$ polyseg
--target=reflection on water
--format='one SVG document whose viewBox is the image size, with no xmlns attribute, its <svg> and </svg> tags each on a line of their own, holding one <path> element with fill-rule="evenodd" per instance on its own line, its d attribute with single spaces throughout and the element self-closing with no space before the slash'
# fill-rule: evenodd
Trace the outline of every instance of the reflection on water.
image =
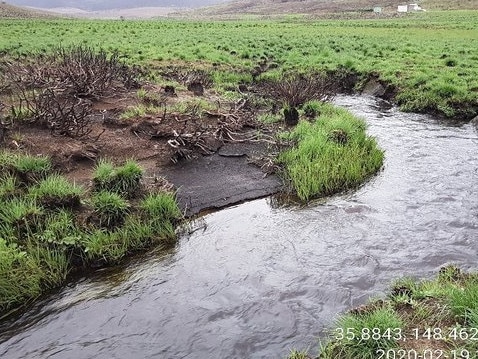
<svg viewBox="0 0 478 359">
<path fill-rule="evenodd" d="M 402 276 L 430 276 L 445 264 L 455 263 L 465 268 L 476 268 L 478 221 L 478 199 L 475 190 L 478 172 L 478 135 L 470 124 L 447 124 L 425 116 L 401 113 L 389 105 L 364 97 L 339 97 L 336 102 L 367 119 L 370 134 L 375 136 L 387 153 L 383 171 L 357 191 L 317 202 L 305 208 L 277 208 L 272 198 L 254 201 L 205 216 L 169 253 L 153 253 L 134 260 L 120 271 L 80 281 L 56 294 L 15 321 L 0 325 L 0 358 L 284 358 L 291 348 L 310 348 L 313 353 L 318 347 L 317 340 L 332 323 L 337 314 L 366 301 L 372 295 L 380 294 L 394 278 Z"/>
</svg>

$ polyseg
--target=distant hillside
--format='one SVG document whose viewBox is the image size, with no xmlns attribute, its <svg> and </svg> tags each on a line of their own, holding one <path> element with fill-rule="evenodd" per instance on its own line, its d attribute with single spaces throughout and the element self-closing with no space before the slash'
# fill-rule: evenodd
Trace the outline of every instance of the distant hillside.
<svg viewBox="0 0 478 359">
<path fill-rule="evenodd" d="M 7 4 L 3 2 L 0 5 L 0 19 L 10 18 L 14 19 L 15 18 L 47 18 L 58 17 L 58 15 L 55 15 L 46 11 L 42 11 L 25 8 L 15 6 Z"/>
<path fill-rule="evenodd" d="M 225 0 L 80 0 L 3 0 L 6 2 L 17 6 L 28 7 L 32 7 L 45 9 L 56 8 L 76 8 L 87 11 L 97 11 L 135 8 L 154 7 L 167 7 L 190 8 L 196 8 L 216 4 L 227 1 Z"/>
<path fill-rule="evenodd" d="M 145 8 L 129 9 L 118 7 L 118 9 L 105 11 L 82 11 L 78 9 L 51 9 L 52 12 L 37 9 L 14 6 L 0 0 L 0 18 L 44 18 L 59 17 L 63 15 L 76 17 L 93 18 L 146 18 L 166 16 L 181 17 L 203 17 L 210 18 L 233 17 L 249 14 L 263 16 L 289 14 L 308 14 L 314 16 L 334 17 L 343 15 L 358 14 L 362 16 L 373 16 L 371 10 L 377 6 L 382 8 L 383 13 L 396 15 L 397 6 L 409 3 L 417 3 L 426 10 L 444 10 L 467 9 L 478 10 L 478 0 L 339 0 L 235 0 L 224 2 L 226 0 L 184 0 L 183 3 L 190 2 L 197 4 L 210 3 L 214 1 L 221 2 L 220 4 L 184 12 L 179 8 L 169 7 Z M 118 1 L 116 5 L 122 5 Z"/>
<path fill-rule="evenodd" d="M 442 0 L 422 0 L 420 3 L 426 8 L 434 10 L 478 10 L 478 0 L 450 0 L 446 1 Z"/>
<path fill-rule="evenodd" d="M 227 3 L 200 9 L 194 12 L 198 15 L 213 16 L 246 14 L 265 15 L 292 14 L 310 14 L 314 15 L 339 13 L 344 12 L 365 12 L 370 11 L 377 6 L 381 7 L 382 11 L 390 13 L 396 12 L 397 6 L 412 3 L 417 3 L 423 8 L 429 10 L 475 9 L 478 10 L 478 0 L 390 0 L 234 0 Z"/>
</svg>

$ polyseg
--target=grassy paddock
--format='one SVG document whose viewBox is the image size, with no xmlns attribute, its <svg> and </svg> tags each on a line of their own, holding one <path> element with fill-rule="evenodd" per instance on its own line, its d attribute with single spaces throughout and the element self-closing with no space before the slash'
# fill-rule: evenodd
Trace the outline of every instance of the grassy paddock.
<svg viewBox="0 0 478 359">
<path fill-rule="evenodd" d="M 465 11 L 427 12 L 390 19 L 350 20 L 311 20 L 296 18 L 274 20 L 188 21 L 159 20 L 151 21 L 46 20 L 0 20 L 3 35 L 0 39 L 0 49 L 2 53 L 18 56 L 29 56 L 32 51 L 42 53 L 50 52 L 60 43 L 64 45 L 83 44 L 112 52 L 118 50 L 126 62 L 133 63 L 164 65 L 170 63 L 193 63 L 207 65 L 211 68 L 211 77 L 217 85 L 235 85 L 239 82 L 252 82 L 251 72 L 260 64 L 265 64 L 269 70 L 325 70 L 346 69 L 365 77 L 371 73 L 379 74 L 380 78 L 396 86 L 398 90 L 397 100 L 404 110 L 438 113 L 450 117 L 458 116 L 470 118 L 478 114 L 478 75 L 477 60 L 478 36 L 477 11 Z"/>
<path fill-rule="evenodd" d="M 117 262 L 129 253 L 146 248 L 154 244 L 168 245 L 175 240 L 175 225 L 182 215 L 177 206 L 174 195 L 167 192 L 151 193 L 142 198 L 142 190 L 138 191 L 139 196 L 132 196 L 132 192 L 141 188 L 142 169 L 132 160 L 119 167 L 103 160 L 94 172 L 95 186 L 91 192 L 71 183 L 63 177 L 52 172 L 50 160 L 46 157 L 34 158 L 8 152 L 0 152 L 0 166 L 5 173 L 0 179 L 0 318 L 11 309 L 36 298 L 49 289 L 64 284 L 70 272 Z"/>
<path fill-rule="evenodd" d="M 357 186 L 381 168 L 383 161 L 383 152 L 378 148 L 374 139 L 366 135 L 364 121 L 354 116 L 344 109 L 337 108 L 329 104 L 323 104 L 318 110 L 321 114 L 314 122 L 302 121 L 291 132 L 284 134 L 285 139 L 296 142 L 296 146 L 282 153 L 279 157 L 279 161 L 284 167 L 285 177 L 289 179 L 298 196 L 301 200 L 306 201 L 318 195 L 326 195 Z"/>
</svg>

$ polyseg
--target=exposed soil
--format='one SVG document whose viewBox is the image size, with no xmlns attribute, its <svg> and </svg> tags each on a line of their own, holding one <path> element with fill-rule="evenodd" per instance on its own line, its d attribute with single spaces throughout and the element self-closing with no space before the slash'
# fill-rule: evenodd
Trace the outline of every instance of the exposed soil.
<svg viewBox="0 0 478 359">
<path fill-rule="evenodd" d="M 209 156 L 202 156 L 190 161 L 183 161 L 175 166 L 166 166 L 161 169 L 161 174 L 178 187 L 178 197 L 180 206 L 185 209 L 187 214 L 194 214 L 206 209 L 217 209 L 244 201 L 262 197 L 276 193 L 282 189 L 282 181 L 275 175 L 266 173 L 257 166 L 248 162 L 250 159 L 261 156 L 268 150 L 262 146 L 252 143 L 243 143 L 237 144 L 227 143 L 216 153 Z"/>
<path fill-rule="evenodd" d="M 171 92 L 171 89 L 145 85 L 150 98 L 139 100 L 136 91 L 121 94 L 94 104 L 90 134 L 81 138 L 73 138 L 56 135 L 50 130 L 41 126 L 22 125 L 10 128 L 4 134 L 3 147 L 33 154 L 50 156 L 55 167 L 69 179 L 85 186 L 89 186 L 97 160 L 104 157 L 119 164 L 128 159 L 135 159 L 145 171 L 144 181 L 147 186 L 164 185 L 166 179 L 177 191 L 179 204 L 187 215 L 194 215 L 205 209 L 219 208 L 236 203 L 269 195 L 280 190 L 282 186 L 281 180 L 271 172 L 272 163 L 267 157 L 274 148 L 270 134 L 273 130 L 257 121 L 252 110 L 246 102 L 218 105 L 217 109 L 205 111 L 192 106 L 180 113 L 166 111 L 159 114 L 149 114 L 122 120 L 121 115 L 129 107 L 153 100 L 171 104 L 199 98 L 207 98 L 209 102 L 214 100 L 215 93 L 206 89 L 203 97 L 194 96 L 194 89 Z"/>
</svg>

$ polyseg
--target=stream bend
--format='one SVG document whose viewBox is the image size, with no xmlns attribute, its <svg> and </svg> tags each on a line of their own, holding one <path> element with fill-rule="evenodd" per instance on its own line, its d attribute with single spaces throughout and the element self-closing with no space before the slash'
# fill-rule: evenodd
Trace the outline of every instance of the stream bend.
<svg viewBox="0 0 478 359">
<path fill-rule="evenodd" d="M 332 327 L 337 314 L 365 302 L 369 297 L 382 293 L 392 280 L 402 276 L 430 277 L 446 264 L 457 264 L 466 269 L 476 269 L 478 222 L 478 198 L 476 190 L 478 175 L 478 135 L 472 124 L 443 122 L 428 116 L 402 113 L 388 104 L 371 97 L 337 97 L 336 103 L 367 119 L 369 134 L 376 137 L 386 156 L 384 170 L 357 191 L 318 201 L 305 208 L 277 208 L 272 198 L 253 201 L 208 215 L 195 224 L 201 229 L 181 238 L 174 249 L 166 253 L 151 253 L 131 261 L 125 268 L 79 281 L 38 304 L 19 318 L 0 324 L 0 355 L 1 359 L 28 358 L 72 359 L 97 358 L 285 358 L 291 348 L 307 348 L 316 353 L 318 337 Z"/>
</svg>

